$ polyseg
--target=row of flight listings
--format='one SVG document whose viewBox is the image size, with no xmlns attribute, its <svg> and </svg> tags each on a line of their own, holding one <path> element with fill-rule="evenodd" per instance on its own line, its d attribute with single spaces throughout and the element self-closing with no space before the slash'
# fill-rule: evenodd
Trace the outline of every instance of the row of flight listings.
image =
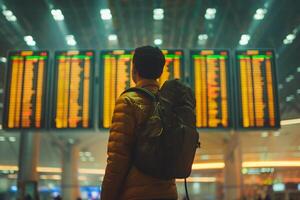
<svg viewBox="0 0 300 200">
<path fill-rule="evenodd" d="M 100 128 L 110 128 L 115 102 L 119 95 L 127 88 L 134 86 L 131 76 L 133 50 L 106 50 L 100 52 L 100 61 L 96 68 L 95 62 L 97 55 L 94 51 L 59 51 L 55 52 L 54 66 L 49 64 L 49 53 L 45 51 L 14 51 L 9 53 L 6 71 L 6 81 L 4 105 L 3 127 L 7 130 L 30 129 L 53 129 Z M 163 50 L 166 60 L 163 73 L 159 81 L 161 86 L 166 80 L 177 78 L 182 80 L 194 89 L 196 100 L 196 124 L 197 128 L 214 129 L 276 129 L 280 128 L 275 61 L 275 56 L 273 50 L 262 50 L 256 49 L 236 51 L 232 60 L 228 50 L 192 50 L 189 54 L 189 67 L 184 66 L 184 50 Z M 100 87 L 94 87 L 99 83 Z M 94 97 L 98 94 L 99 98 Z"/>
</svg>

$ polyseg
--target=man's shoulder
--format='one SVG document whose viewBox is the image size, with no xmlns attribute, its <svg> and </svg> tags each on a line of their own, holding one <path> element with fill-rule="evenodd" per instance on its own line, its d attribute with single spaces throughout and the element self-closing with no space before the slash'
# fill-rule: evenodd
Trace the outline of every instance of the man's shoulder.
<svg viewBox="0 0 300 200">
<path fill-rule="evenodd" d="M 144 104 L 149 104 L 151 103 L 151 99 L 144 94 L 144 93 L 137 91 L 126 91 L 128 92 L 124 92 L 119 98 L 120 100 L 135 104 L 135 105 Z"/>
</svg>

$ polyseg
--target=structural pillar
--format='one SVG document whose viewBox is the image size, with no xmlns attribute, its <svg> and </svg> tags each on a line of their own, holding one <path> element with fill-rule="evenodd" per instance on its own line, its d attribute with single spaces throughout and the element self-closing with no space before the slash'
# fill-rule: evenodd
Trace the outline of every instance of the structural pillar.
<svg viewBox="0 0 300 200">
<path fill-rule="evenodd" d="M 79 152 L 79 148 L 77 144 L 75 144 L 67 143 L 67 144 L 63 149 L 62 171 L 62 179 L 61 183 L 62 195 L 62 199 L 70 199 L 74 200 L 80 197 L 80 189 L 78 179 L 78 170 Z"/>
<path fill-rule="evenodd" d="M 225 165 L 224 172 L 224 194 L 225 200 L 237 200 L 241 199 L 242 195 L 243 188 L 242 171 L 242 158 L 241 147 L 239 138 L 239 134 L 236 132 L 231 132 L 229 138 L 226 138 L 224 142 L 225 142 L 225 148 L 224 161 Z"/>
<path fill-rule="evenodd" d="M 37 167 L 39 156 L 40 137 L 39 133 L 29 132 L 21 132 L 20 147 L 19 151 L 18 178 L 18 199 L 24 200 L 23 199 L 29 198 L 37 200 L 39 199 L 38 192 L 38 182 L 39 178 L 37 170 Z"/>
</svg>

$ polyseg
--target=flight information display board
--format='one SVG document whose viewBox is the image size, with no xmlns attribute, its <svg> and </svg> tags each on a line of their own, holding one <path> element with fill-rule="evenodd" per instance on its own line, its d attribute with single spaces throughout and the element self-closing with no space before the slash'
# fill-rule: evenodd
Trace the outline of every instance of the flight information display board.
<svg viewBox="0 0 300 200">
<path fill-rule="evenodd" d="M 277 86 L 275 62 L 275 53 L 271 50 L 244 50 L 242 51 L 236 51 L 236 70 L 235 68 L 237 79 L 236 85 L 238 88 L 238 100 L 237 104 L 238 108 L 238 112 L 237 127 L 240 128 L 279 128 L 280 126 Z"/>
<path fill-rule="evenodd" d="M 15 51 L 9 53 L 6 77 L 6 84 L 4 105 L 3 126 L 6 129 L 38 129 L 45 128 L 45 107 L 46 85 L 46 81 L 48 57 L 48 52 L 44 51 Z"/>
<path fill-rule="evenodd" d="M 112 117 L 116 99 L 117 99 L 124 90 L 135 85 L 131 77 L 132 61 L 134 50 L 110 50 L 106 51 L 102 51 L 100 55 L 100 77 L 102 77 L 103 85 L 102 91 L 99 100 L 103 102 L 103 107 L 100 108 L 100 128 L 109 128 L 111 124 Z M 161 86 L 166 80 L 177 78 L 180 79 L 183 75 L 183 50 L 162 50 L 165 56 L 166 60 L 164 70 L 160 79 L 158 80 Z"/>
<path fill-rule="evenodd" d="M 55 54 L 54 79 L 53 100 L 52 114 L 53 113 L 51 125 L 52 128 L 64 129 L 85 128 L 93 128 L 93 102 L 94 84 L 95 56 L 93 51 L 57 51 Z"/>
<path fill-rule="evenodd" d="M 231 97 L 230 87 L 230 66 L 229 51 L 225 50 L 192 50 L 190 53 L 191 71 L 193 75 L 192 80 L 195 93 L 196 103 L 196 126 L 199 128 L 232 128 L 232 120 L 230 114 L 230 107 L 229 105 Z"/>
</svg>

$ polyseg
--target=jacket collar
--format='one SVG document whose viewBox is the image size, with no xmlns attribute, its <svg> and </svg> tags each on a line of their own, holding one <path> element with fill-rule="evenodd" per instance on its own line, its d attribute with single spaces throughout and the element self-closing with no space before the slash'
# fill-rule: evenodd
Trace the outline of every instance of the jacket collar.
<svg viewBox="0 0 300 200">
<path fill-rule="evenodd" d="M 155 87 L 159 88 L 159 84 L 156 80 L 150 79 L 142 79 L 137 82 L 136 87 L 143 87 L 141 88 L 148 87 Z"/>
</svg>

